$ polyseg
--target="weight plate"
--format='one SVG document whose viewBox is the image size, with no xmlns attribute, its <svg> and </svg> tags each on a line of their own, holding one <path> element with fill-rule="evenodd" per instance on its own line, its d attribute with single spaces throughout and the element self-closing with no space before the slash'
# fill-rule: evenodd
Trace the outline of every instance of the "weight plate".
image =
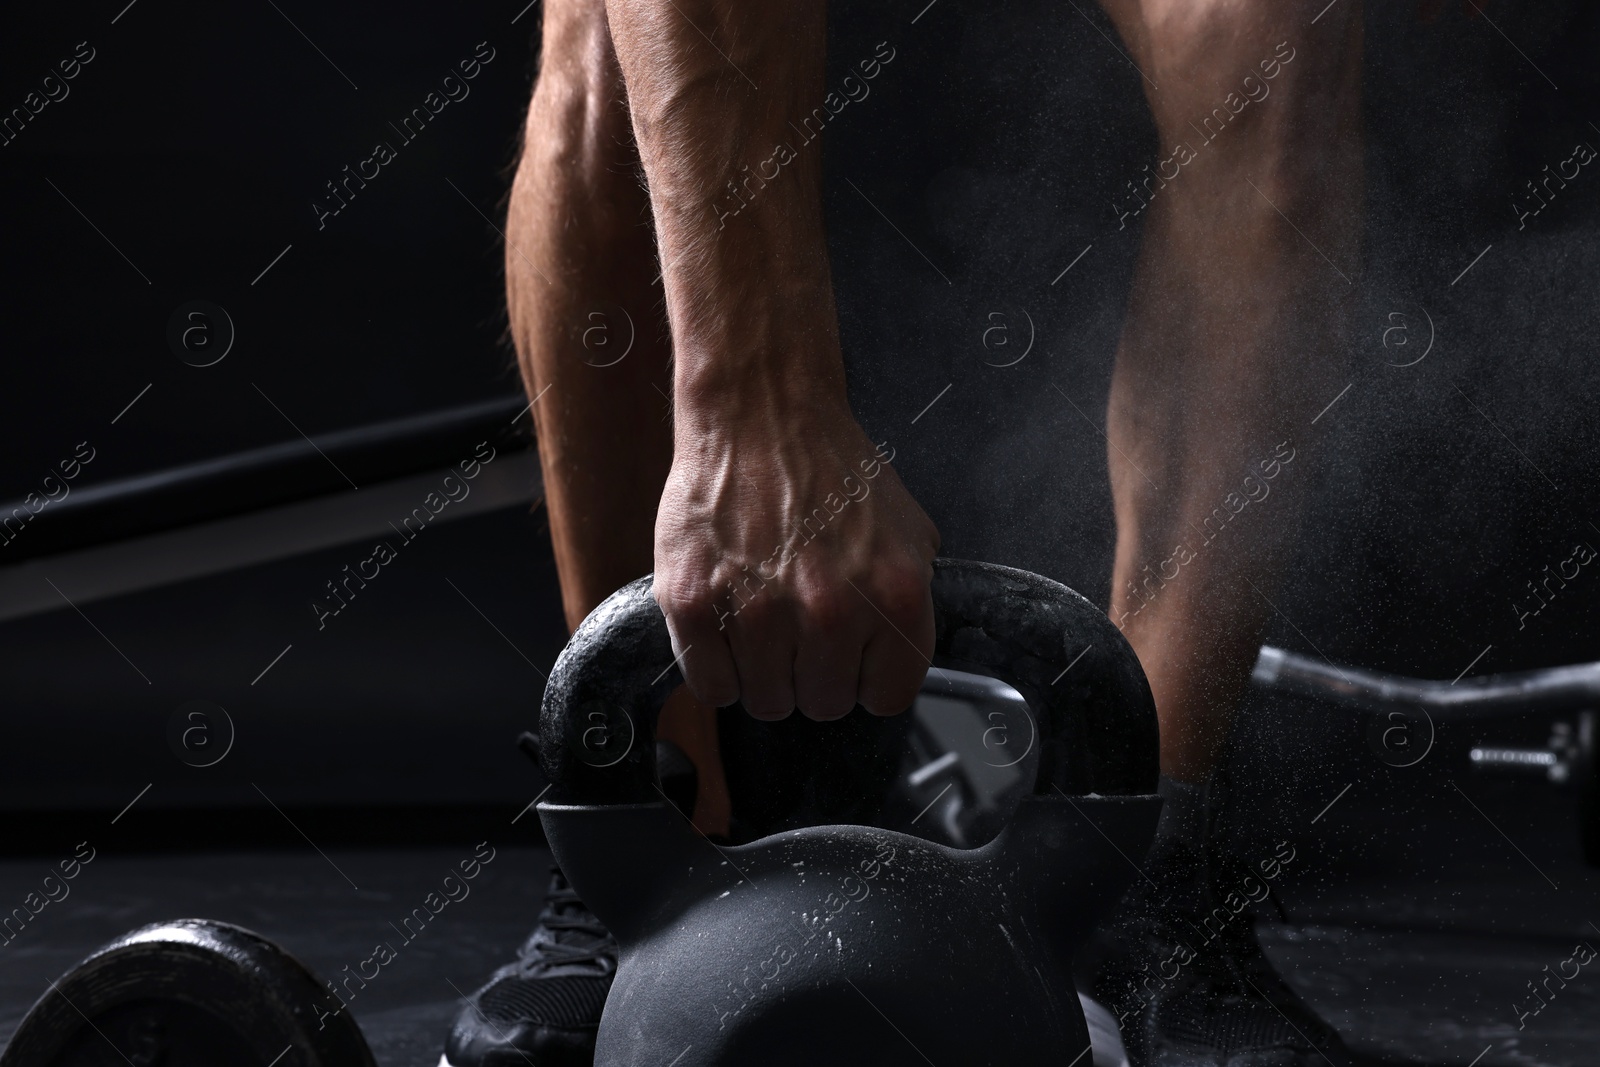
<svg viewBox="0 0 1600 1067">
<path fill-rule="evenodd" d="M 31 1009 L 0 1058 L 0 1067 L 262 1067 L 375 1067 L 373 1058 L 350 1013 L 308 969 L 270 941 L 237 926 L 206 920 L 186 919 L 146 926 L 103 946 L 54 983 Z"/>
</svg>

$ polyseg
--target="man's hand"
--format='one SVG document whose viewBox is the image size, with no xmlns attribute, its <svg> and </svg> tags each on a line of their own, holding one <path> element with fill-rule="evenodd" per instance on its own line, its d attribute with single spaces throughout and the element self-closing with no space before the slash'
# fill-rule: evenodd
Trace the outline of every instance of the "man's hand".
<svg viewBox="0 0 1600 1067">
<path fill-rule="evenodd" d="M 779 410 L 721 419 L 693 439 L 682 434 L 657 518 L 655 586 L 689 685 L 700 701 L 719 707 L 739 699 L 756 718 L 781 719 L 796 707 L 813 720 L 840 718 L 858 702 L 875 714 L 896 714 L 911 705 L 930 662 L 934 629 L 929 583 L 939 534 L 886 461 L 890 453 L 873 447 L 846 410 L 835 404 L 819 409 L 782 405 Z"/>
<path fill-rule="evenodd" d="M 607 0 L 608 21 L 623 74 L 658 240 L 674 356 L 674 459 L 655 527 L 656 589 L 690 688 L 703 703 L 720 706 L 739 700 L 759 718 L 782 718 L 796 707 L 815 720 L 842 717 L 858 701 L 875 714 L 898 714 L 913 701 L 932 653 L 931 562 L 938 549 L 937 532 L 848 412 L 820 198 L 822 139 L 802 131 L 824 105 L 825 4 L 814 0 Z"/>
</svg>

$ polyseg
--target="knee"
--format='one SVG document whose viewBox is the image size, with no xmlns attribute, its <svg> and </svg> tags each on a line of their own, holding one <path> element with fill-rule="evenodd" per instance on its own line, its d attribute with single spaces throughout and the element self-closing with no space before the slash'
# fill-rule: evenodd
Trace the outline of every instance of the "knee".
<svg viewBox="0 0 1600 1067">
<path fill-rule="evenodd" d="M 1360 163 L 1351 131 L 1359 128 L 1361 0 L 1340 0 L 1314 27 L 1311 23 L 1326 0 L 1108 0 L 1108 7 L 1147 78 L 1146 93 L 1156 123 L 1166 177 L 1188 157 L 1222 155 L 1230 165 L 1206 168 L 1214 181 L 1233 181 L 1236 167 L 1247 166 L 1274 203 L 1312 195 L 1325 181 L 1348 181 Z"/>
<path fill-rule="evenodd" d="M 1345 0 L 1325 13 L 1318 26 L 1310 25 L 1322 0 L 1108 0 L 1107 7 L 1156 88 L 1146 85 L 1159 122 L 1163 113 L 1210 113 L 1214 108 L 1239 107 L 1239 101 L 1259 102 L 1282 90 L 1312 81 L 1324 86 L 1340 83 L 1335 69 L 1349 65 L 1352 49 L 1359 47 L 1360 0 Z"/>
<path fill-rule="evenodd" d="M 623 80 L 611 42 L 603 0 L 548 0 L 545 7 L 539 70 L 527 118 L 525 151 L 552 157 L 571 158 L 603 153 L 631 140 Z"/>
<path fill-rule="evenodd" d="M 1285 15 L 1302 5 L 1276 0 L 1142 0 L 1136 5 L 1140 37 L 1161 93 L 1213 95 L 1217 89 L 1237 87 L 1231 84 L 1246 75 L 1260 76 L 1262 61 L 1270 60 L 1280 42 L 1286 42 L 1285 55 L 1293 51 L 1292 20 Z"/>
</svg>

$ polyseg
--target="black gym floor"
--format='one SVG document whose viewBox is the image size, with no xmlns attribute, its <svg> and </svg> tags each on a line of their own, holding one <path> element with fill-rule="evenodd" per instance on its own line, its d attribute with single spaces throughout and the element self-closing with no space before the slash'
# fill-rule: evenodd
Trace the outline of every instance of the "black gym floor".
<svg viewBox="0 0 1600 1067">
<path fill-rule="evenodd" d="M 1570 805 L 1519 782 L 1467 783 L 1471 795 L 1437 781 L 1419 792 L 1377 775 L 1357 782 L 1315 821 L 1283 833 L 1296 852 L 1280 882 L 1287 923 L 1268 912 L 1260 927 L 1268 952 L 1295 984 L 1359 1051 L 1389 1063 L 1516 1066 L 1589 1064 L 1600 1046 L 1600 973 L 1583 966 L 1540 1012 L 1518 1019 L 1534 1002 L 1527 986 L 1558 970 L 1581 940 L 1600 947 L 1600 873 L 1580 862 Z M 373 848 L 281 844 L 270 848 L 144 854 L 103 847 L 72 883 L 66 906 L 48 905 L 0 953 L 0 1043 L 7 1038 L 33 1000 L 89 950 L 142 923 L 191 915 L 236 922 L 277 941 L 329 981 L 359 970 L 379 941 L 400 945 L 397 957 L 349 1001 L 382 1067 L 436 1067 L 442 1038 L 462 1000 L 528 933 L 546 882 L 548 859 L 526 817 L 511 809 L 480 814 L 481 831 L 463 833 L 459 844 Z M 449 903 L 408 943 L 395 930 L 459 861 L 472 855 L 479 840 L 489 840 L 496 853 L 462 899 Z M 0 864 L 0 901 L 20 903 L 38 885 L 51 859 L 42 856 Z M 197 822 L 194 843 L 226 845 L 227 827 Z M 301 826 L 315 840 L 317 826 Z"/>
</svg>

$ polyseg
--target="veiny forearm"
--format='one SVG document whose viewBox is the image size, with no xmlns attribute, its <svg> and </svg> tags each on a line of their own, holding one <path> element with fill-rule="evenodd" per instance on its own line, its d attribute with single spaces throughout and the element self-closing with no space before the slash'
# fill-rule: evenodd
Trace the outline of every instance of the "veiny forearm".
<svg viewBox="0 0 1600 1067">
<path fill-rule="evenodd" d="M 655 218 L 674 342 L 679 432 L 700 432 L 702 411 L 715 410 L 722 419 L 739 410 L 768 418 L 793 410 L 796 398 L 834 405 L 844 404 L 844 382 L 820 206 L 821 146 L 816 143 L 773 158 L 777 146 L 798 140 L 791 127 L 820 103 L 824 95 L 825 5 L 821 0 L 769 0 L 758 5 L 732 0 L 608 0 L 608 11 Z"/>
</svg>

